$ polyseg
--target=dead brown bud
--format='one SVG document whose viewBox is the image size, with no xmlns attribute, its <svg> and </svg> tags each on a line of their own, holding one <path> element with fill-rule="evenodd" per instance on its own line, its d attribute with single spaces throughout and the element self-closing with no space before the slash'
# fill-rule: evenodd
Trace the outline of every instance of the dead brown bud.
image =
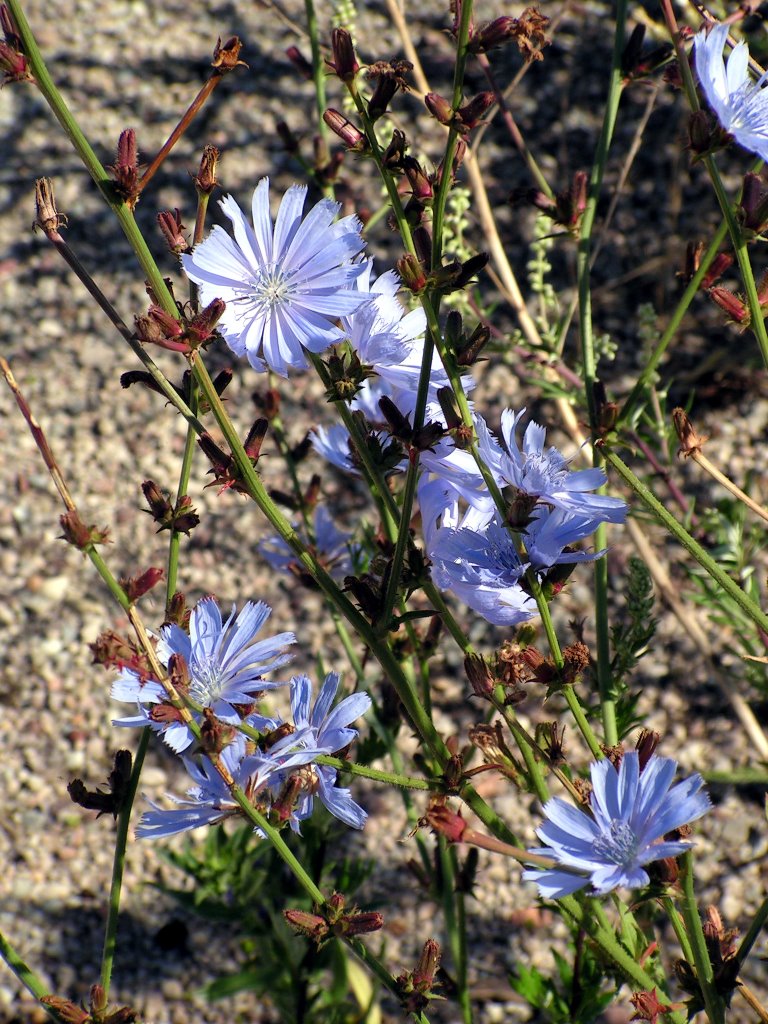
<svg viewBox="0 0 768 1024">
<path fill-rule="evenodd" d="M 247 67 L 246 63 L 238 58 L 243 45 L 238 36 L 232 36 L 222 44 L 221 39 L 218 39 L 215 47 L 211 65 L 220 76 L 233 70 L 239 66 Z"/>
<path fill-rule="evenodd" d="M 673 423 L 680 442 L 678 454 L 686 458 L 700 453 L 709 436 L 704 435 L 698 435 L 685 411 L 681 407 L 676 407 L 672 414 Z"/>
</svg>

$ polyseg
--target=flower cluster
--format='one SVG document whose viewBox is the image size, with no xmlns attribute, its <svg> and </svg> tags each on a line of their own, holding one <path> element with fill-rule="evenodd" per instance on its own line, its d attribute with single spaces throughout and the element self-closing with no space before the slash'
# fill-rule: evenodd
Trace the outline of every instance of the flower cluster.
<svg viewBox="0 0 768 1024">
<path fill-rule="evenodd" d="M 294 831 L 300 832 L 300 823 L 312 814 L 315 796 L 337 818 L 352 827 L 362 829 L 368 815 L 352 798 L 349 790 L 336 785 L 336 768 L 315 763 L 317 756 L 333 754 L 348 746 L 357 736 L 357 730 L 348 727 L 370 708 L 370 697 L 358 692 L 332 706 L 339 684 L 339 675 L 330 672 L 315 703 L 311 706 L 312 684 L 307 676 L 296 676 L 291 682 L 292 725 L 253 714 L 244 719 L 247 725 L 265 733 L 268 742 L 274 733 L 287 733 L 261 750 L 245 750 L 234 744 L 227 746 L 220 756 L 227 770 L 257 808 L 279 825 L 287 822 Z M 208 757 L 202 757 L 200 765 L 185 756 L 184 763 L 194 783 L 184 798 L 169 797 L 177 806 L 166 811 L 153 804 L 153 810 L 144 813 L 137 829 L 137 837 L 160 838 L 218 822 L 241 813 L 228 788 Z"/>
<path fill-rule="evenodd" d="M 339 819 L 356 828 L 362 828 L 367 814 L 352 800 L 349 790 L 336 786 L 337 769 L 315 763 L 316 757 L 344 750 L 358 734 L 350 725 L 371 707 L 367 694 L 353 694 L 332 707 L 339 687 L 339 675 L 328 674 L 315 705 L 311 707 L 312 685 L 307 676 L 294 676 L 290 681 L 293 724 L 261 715 L 256 704 L 264 692 L 289 683 L 265 677 L 290 659 L 284 648 L 296 642 L 294 633 L 283 633 L 261 640 L 255 639 L 272 611 L 264 602 L 248 602 L 238 614 L 234 608 L 225 622 L 214 599 L 207 596 L 191 611 L 188 633 L 174 623 L 162 627 L 156 648 L 159 659 L 168 667 L 177 699 L 173 700 L 163 681 L 148 677 L 135 668 L 124 667 L 112 688 L 113 699 L 137 704 L 137 715 L 113 720 L 116 726 L 151 726 L 182 759 L 194 784 L 183 798 L 171 798 L 177 806 L 173 811 L 155 808 L 144 815 L 136 833 L 142 837 L 161 837 L 216 822 L 241 812 L 211 760 L 203 755 L 199 763 L 187 754 L 196 738 L 187 717 L 203 728 L 213 720 L 220 731 L 221 761 L 234 779 L 263 812 L 299 831 L 300 822 L 311 815 L 315 796 Z M 263 749 L 248 736 L 265 734 Z"/>
</svg>

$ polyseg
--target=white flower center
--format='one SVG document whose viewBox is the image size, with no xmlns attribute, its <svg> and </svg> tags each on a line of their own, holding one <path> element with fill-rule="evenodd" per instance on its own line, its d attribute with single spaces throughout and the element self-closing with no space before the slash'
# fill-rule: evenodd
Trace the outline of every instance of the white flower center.
<svg viewBox="0 0 768 1024">
<path fill-rule="evenodd" d="M 204 707 L 210 707 L 219 697 L 223 687 L 223 676 L 220 663 L 216 655 L 212 655 L 206 659 L 193 658 L 189 669 L 190 673 L 190 684 L 189 691 L 191 698 Z"/>
<path fill-rule="evenodd" d="M 609 861 L 623 867 L 629 867 L 634 863 L 637 853 L 639 844 L 637 836 L 629 825 L 621 819 L 611 819 L 609 830 L 593 841 L 593 852 Z"/>
<path fill-rule="evenodd" d="M 536 454 L 526 454 L 523 471 L 524 489 L 531 494 L 540 494 L 560 488 L 568 471 L 566 460 L 556 452 Z"/>
<path fill-rule="evenodd" d="M 273 263 L 264 265 L 254 274 L 250 296 L 257 308 L 259 314 L 268 314 L 273 312 L 275 308 L 284 304 L 290 300 L 293 289 L 291 282 L 281 267 Z"/>
</svg>

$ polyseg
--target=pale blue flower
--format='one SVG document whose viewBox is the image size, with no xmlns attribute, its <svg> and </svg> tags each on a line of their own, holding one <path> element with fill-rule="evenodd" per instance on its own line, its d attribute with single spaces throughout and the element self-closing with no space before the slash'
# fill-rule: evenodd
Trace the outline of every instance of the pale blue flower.
<svg viewBox="0 0 768 1024">
<path fill-rule="evenodd" d="M 353 570 L 353 560 L 359 555 L 359 547 L 351 543 L 351 534 L 341 530 L 336 526 L 326 506 L 318 505 L 315 510 L 314 523 L 314 540 L 310 543 L 306 537 L 303 525 L 294 524 L 294 528 L 302 540 L 314 553 L 322 565 L 333 577 L 338 579 L 350 574 Z M 260 556 L 276 571 L 290 573 L 293 567 L 302 568 L 295 552 L 280 535 L 275 534 L 259 542 L 257 546 Z"/>
<path fill-rule="evenodd" d="M 758 155 L 764 160 L 768 159 L 768 92 L 764 88 L 768 73 L 763 73 L 755 83 L 751 80 L 748 67 L 749 51 L 746 42 L 742 40 L 734 46 L 726 62 L 723 58 L 723 51 L 731 27 L 727 24 L 717 24 L 710 31 L 702 30 L 696 35 L 694 41 L 695 66 L 702 89 L 722 128 L 747 150 Z"/>
<path fill-rule="evenodd" d="M 349 727 L 351 723 L 367 712 L 371 705 L 370 697 L 363 693 L 353 693 L 332 707 L 339 685 L 339 674 L 329 673 L 312 707 L 312 681 L 305 675 L 294 677 L 291 684 L 291 709 L 296 732 L 294 742 L 298 750 L 308 746 L 314 753 L 308 761 L 296 768 L 288 766 L 272 775 L 269 784 L 273 794 L 272 810 L 289 823 L 293 831 L 300 832 L 300 823 L 311 815 L 316 796 L 329 812 L 349 826 L 362 829 L 368 815 L 352 798 L 349 789 L 336 786 L 337 770 L 327 765 L 310 763 L 317 752 L 332 754 L 339 752 L 357 737 L 357 730 Z M 277 729 L 282 723 L 281 718 L 265 719 L 252 715 L 248 721 L 262 731 Z"/>
<path fill-rule="evenodd" d="M 162 838 L 203 826 L 218 823 L 227 818 L 244 814 L 233 799 L 227 786 L 208 757 L 202 757 L 199 765 L 191 759 L 184 757 L 183 762 L 194 784 L 188 789 L 185 799 L 166 794 L 177 808 L 165 810 L 149 800 L 153 809 L 144 813 L 136 830 L 137 838 Z M 237 783 L 259 809 L 268 812 L 271 799 L 268 787 L 271 777 L 284 769 L 290 769 L 307 763 L 321 752 L 302 742 L 302 734 L 292 734 L 275 743 L 267 756 L 262 754 L 243 756 L 242 749 L 234 745 L 227 746 L 220 755 L 224 765 Z M 256 831 L 261 837 L 262 833 L 257 827 Z"/>
<path fill-rule="evenodd" d="M 544 449 L 545 429 L 534 422 L 529 423 L 524 433 L 522 449 L 518 445 L 515 432 L 518 423 L 525 412 L 524 408 L 517 413 L 505 409 L 501 418 L 501 432 L 506 447 L 503 448 L 480 417 L 475 419 L 480 454 L 500 485 L 509 485 L 517 491 L 570 513 L 593 518 L 601 522 L 622 523 L 626 517 L 628 506 L 620 499 L 590 492 L 605 484 L 607 478 L 601 469 L 571 470 L 569 462 L 555 447 Z"/>
<path fill-rule="evenodd" d="M 232 724 L 240 723 L 241 717 L 234 705 L 249 705 L 260 692 L 284 685 L 286 681 L 269 680 L 265 676 L 291 659 L 285 648 L 296 641 L 295 633 L 285 632 L 257 641 L 256 637 L 271 614 L 271 609 L 263 602 L 247 602 L 237 615 L 235 605 L 224 623 L 215 598 L 207 597 L 199 602 L 190 615 L 189 634 L 173 623 L 161 629 L 156 653 L 165 666 L 173 654 L 183 656 L 189 676 L 189 697 L 199 706 L 210 709 L 219 720 Z M 112 686 L 112 699 L 138 705 L 138 715 L 112 721 L 117 726 L 150 726 L 161 734 L 165 742 L 178 753 L 186 750 L 194 741 L 193 734 L 167 702 L 167 694 L 161 682 L 152 679 L 144 680 L 133 670 L 125 668 Z"/>
<path fill-rule="evenodd" d="M 691 847 L 689 842 L 663 840 L 666 834 L 701 817 L 712 807 L 698 773 L 670 788 L 678 764 L 672 759 L 652 755 L 641 773 L 638 751 L 624 753 L 619 770 L 606 758 L 592 764 L 591 815 L 556 797 L 548 801 L 543 808 L 547 820 L 535 833 L 548 846 L 530 851 L 554 859 L 558 866 L 548 869 L 525 870 L 523 878 L 537 883 L 542 898 L 557 899 L 590 885 L 596 894 L 603 895 L 620 886 L 633 889 L 645 886 L 650 880 L 644 866 L 651 862 L 678 855 Z"/>
<path fill-rule="evenodd" d="M 232 224 L 234 239 L 219 225 L 188 255 L 181 256 L 184 269 L 190 279 L 199 285 L 201 304 L 206 305 L 218 297 L 227 304 L 218 326 L 233 353 L 246 356 L 256 371 L 268 369 L 287 377 L 289 367 L 305 369 L 308 365 L 304 349 L 317 354 L 345 336 L 336 323 L 338 318 L 352 313 L 370 300 L 368 295 L 354 286 L 365 265 L 352 261 L 364 248 L 360 221 L 353 215 L 334 222 L 341 205 L 327 198 L 319 201 L 301 221 L 307 187 L 292 185 L 283 196 L 273 228 L 269 207 L 269 181 L 264 177 L 253 192 L 251 225 L 234 199 L 228 195 L 219 203 Z"/>
</svg>

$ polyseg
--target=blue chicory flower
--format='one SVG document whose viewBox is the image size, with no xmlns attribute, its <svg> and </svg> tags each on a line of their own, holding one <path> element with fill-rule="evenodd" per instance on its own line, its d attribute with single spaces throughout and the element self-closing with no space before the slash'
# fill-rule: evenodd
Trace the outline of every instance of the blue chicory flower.
<svg viewBox="0 0 768 1024">
<path fill-rule="evenodd" d="M 314 524 L 314 541 L 310 544 L 307 540 L 302 526 L 294 526 L 302 539 L 313 551 L 320 562 L 334 578 L 342 578 L 353 571 L 353 561 L 359 553 L 359 548 L 351 543 L 351 534 L 337 528 L 327 508 L 319 504 L 315 509 Z M 292 566 L 296 566 L 298 561 L 294 551 L 281 536 L 275 534 L 258 542 L 258 552 L 272 568 L 280 572 L 290 573 Z"/>
<path fill-rule="evenodd" d="M 219 203 L 232 224 L 234 239 L 221 226 L 215 226 L 209 236 L 181 259 L 187 276 L 200 287 L 200 300 L 205 306 L 218 297 L 227 304 L 217 326 L 235 355 L 246 355 L 252 367 L 261 372 L 268 369 L 287 377 L 289 368 L 305 369 L 308 365 L 304 349 L 317 354 L 345 336 L 335 322 L 371 300 L 369 296 L 354 286 L 365 265 L 352 260 L 365 248 L 359 220 L 353 215 L 334 222 L 341 204 L 322 198 L 301 221 L 307 187 L 294 185 L 283 196 L 273 228 L 269 206 L 269 179 L 259 181 L 252 199 L 252 226 L 231 195 Z"/>
<path fill-rule="evenodd" d="M 545 429 L 534 422 L 529 423 L 524 433 L 522 449 L 518 446 L 515 434 L 516 426 L 526 410 L 522 409 L 517 413 L 505 409 L 501 418 L 501 432 L 506 448 L 502 448 L 480 416 L 475 418 L 479 452 L 501 486 L 510 485 L 519 492 L 572 514 L 590 517 L 597 521 L 620 523 L 626 518 L 627 506 L 621 499 L 590 493 L 604 484 L 607 478 L 601 469 L 571 470 L 567 459 L 554 447 L 544 449 Z"/>
<path fill-rule="evenodd" d="M 664 840 L 665 834 L 701 817 L 712 807 L 700 775 L 696 773 L 669 789 L 678 764 L 672 759 L 651 755 L 641 773 L 638 751 L 631 751 L 624 754 L 618 771 L 607 758 L 592 764 L 591 815 L 556 797 L 548 801 L 543 808 L 547 821 L 536 830 L 536 835 L 549 846 L 531 852 L 553 858 L 558 864 L 554 868 L 526 870 L 521 877 L 537 883 L 542 898 L 557 899 L 590 885 L 596 894 L 603 895 L 621 886 L 633 889 L 647 885 L 650 880 L 644 866 L 654 861 L 678 855 L 691 847 L 689 842 Z"/>
<path fill-rule="evenodd" d="M 731 27 L 727 24 L 718 24 L 708 31 L 703 29 L 694 38 L 695 65 L 702 89 L 722 128 L 747 150 L 758 155 L 764 160 L 768 159 L 768 93 L 765 89 L 768 71 L 755 82 L 751 80 L 748 67 L 749 53 L 747 44 L 742 40 L 734 46 L 726 62 L 723 57 L 723 51 Z"/>
<path fill-rule="evenodd" d="M 296 732 L 293 739 L 299 749 L 307 746 L 316 752 L 332 754 L 341 750 L 357 737 L 357 730 L 348 726 L 368 711 L 372 702 L 366 693 L 353 693 L 331 708 L 341 679 L 337 673 L 328 673 L 316 701 L 312 707 L 312 682 L 306 675 L 296 676 L 291 680 L 291 709 Z M 300 823 L 312 814 L 315 795 L 332 815 L 354 828 L 363 829 L 368 814 L 352 799 L 349 789 L 336 786 L 337 770 L 327 765 L 312 763 L 308 762 L 294 769 L 288 767 L 273 774 L 269 784 L 273 794 L 272 809 L 288 822 L 293 831 L 300 832 Z M 266 719 L 252 715 L 248 721 L 261 731 L 276 729 L 282 724 L 281 719 Z"/>
<path fill-rule="evenodd" d="M 183 762 L 194 784 L 188 789 L 185 799 L 168 794 L 169 799 L 178 806 L 174 809 L 164 809 L 149 801 L 153 809 L 144 813 L 136 830 L 137 838 L 162 838 L 207 825 L 219 823 L 227 818 L 242 815 L 242 811 L 232 798 L 228 788 L 208 757 L 202 757 L 199 764 L 184 756 Z M 235 781 L 256 805 L 266 812 L 269 808 L 270 797 L 268 786 L 271 776 L 280 771 L 305 764 L 322 752 L 302 743 L 301 734 L 293 734 L 283 738 L 272 746 L 268 756 L 260 755 L 245 756 L 242 749 L 235 744 L 225 747 L 220 756 Z M 254 830 L 262 836 L 259 829 Z M 266 804 L 263 797 L 266 792 Z"/>
<path fill-rule="evenodd" d="M 255 694 L 284 685 L 288 682 L 265 679 L 266 675 L 291 659 L 285 647 L 296 642 L 295 633 L 285 632 L 257 641 L 256 637 L 271 614 L 271 608 L 263 602 L 247 602 L 237 615 L 235 605 L 225 623 L 215 599 L 207 596 L 192 610 L 189 634 L 173 623 L 162 628 L 157 648 L 158 657 L 166 666 L 172 655 L 181 655 L 186 663 L 189 679 L 189 696 L 201 707 L 210 708 L 216 717 L 227 723 L 236 724 L 242 719 L 234 705 L 252 703 Z M 137 705 L 139 714 L 112 721 L 117 726 L 151 726 L 174 751 L 181 753 L 192 744 L 195 736 L 167 703 L 167 693 L 159 680 L 141 678 L 134 670 L 125 668 L 112 686 L 112 699 Z M 160 705 L 169 713 L 160 714 Z"/>
</svg>

